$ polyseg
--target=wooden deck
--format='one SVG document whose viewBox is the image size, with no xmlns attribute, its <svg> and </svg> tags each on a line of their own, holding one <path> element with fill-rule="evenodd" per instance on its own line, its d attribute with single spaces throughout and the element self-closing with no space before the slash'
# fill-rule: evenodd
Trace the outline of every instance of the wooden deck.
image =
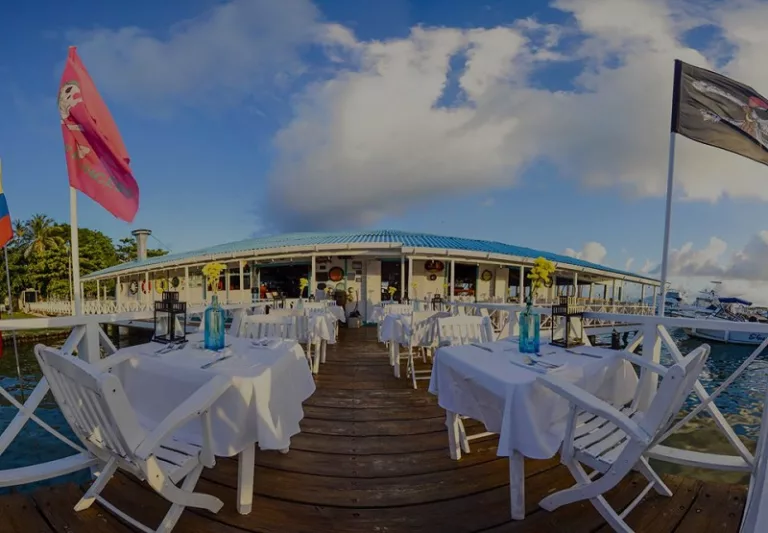
<svg viewBox="0 0 768 533">
<path fill-rule="evenodd" d="M 449 459 L 443 411 L 426 391 L 426 382 L 420 382 L 420 390 L 411 390 L 406 381 L 393 378 L 384 348 L 375 342 L 375 329 L 342 330 L 340 346 L 328 348 L 328 361 L 321 369 L 316 394 L 306 402 L 302 433 L 293 438 L 290 453 L 257 452 L 253 512 L 245 517 L 235 511 L 237 460 L 223 459 L 199 482 L 198 490 L 219 496 L 226 504 L 218 514 L 186 510 L 175 530 L 181 533 L 304 532 L 310 533 L 341 532 L 583 532 L 610 531 L 589 503 L 576 503 L 549 514 L 536 506 L 541 497 L 574 483 L 557 459 L 526 462 L 527 520 L 520 522 L 509 521 L 508 460 L 496 456 L 496 438 L 473 442 L 472 452 L 457 462 Z M 665 477 L 675 496 L 668 498 L 649 496 L 630 516 L 629 523 L 637 532 L 737 532 L 746 496 L 746 487 L 714 484 L 680 477 Z M 0 496 L 0 530 L 4 533 L 125 533 L 133 530 L 97 506 L 77 514 L 72 509 L 83 490 L 71 484 L 41 489 L 30 495 Z M 167 509 L 166 503 L 134 479 L 119 475 L 108 486 L 104 497 L 146 524 L 157 524 Z M 642 482 L 637 477 L 624 480 L 608 497 L 615 506 L 629 502 L 641 490 Z"/>
</svg>

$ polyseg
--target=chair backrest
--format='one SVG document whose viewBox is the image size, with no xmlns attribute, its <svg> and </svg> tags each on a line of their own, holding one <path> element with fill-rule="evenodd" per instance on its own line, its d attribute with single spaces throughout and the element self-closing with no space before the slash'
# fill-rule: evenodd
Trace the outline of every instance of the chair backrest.
<svg viewBox="0 0 768 533">
<path fill-rule="evenodd" d="M 67 421 L 78 438 L 94 453 L 104 459 L 105 455 L 122 457 L 132 462 L 134 451 L 145 438 L 145 434 L 117 376 L 101 370 L 94 365 L 87 363 L 53 348 L 38 344 L 35 348 L 35 354 L 45 377 L 58 404 Z"/>
<path fill-rule="evenodd" d="M 324 310 L 328 307 L 327 306 L 324 302 L 308 302 L 303 304 L 303 307 L 304 311 L 317 310 Z"/>
<path fill-rule="evenodd" d="M 254 315 L 247 317 L 243 320 L 242 333 L 242 337 L 257 338 L 265 338 L 270 337 L 288 339 L 298 339 L 296 321 L 297 317 L 289 316 L 276 316 L 271 313 L 268 315 Z"/>
<path fill-rule="evenodd" d="M 441 346 L 446 345 L 453 345 L 490 342 L 494 340 L 491 323 L 489 317 L 469 316 L 454 316 L 437 319 L 439 343 Z"/>
<path fill-rule="evenodd" d="M 303 310 L 299 309 L 294 309 L 288 308 L 286 309 L 270 309 L 269 315 L 277 317 L 288 317 L 303 316 Z"/>
<path fill-rule="evenodd" d="M 411 333 L 407 340 L 409 346 L 433 347 L 437 345 L 439 337 L 438 330 L 438 322 L 440 318 L 448 318 L 452 315 L 446 312 L 424 311 L 418 311 L 411 315 L 410 329 Z"/>
<path fill-rule="evenodd" d="M 388 304 L 383 307 L 385 315 L 389 314 L 408 315 L 413 314 L 413 307 L 409 304 Z"/>
<path fill-rule="evenodd" d="M 705 364 L 710 352 L 710 345 L 703 344 L 683 358 L 683 360 L 669 367 L 660 384 L 648 409 L 638 423 L 652 437 L 654 441 L 663 435 L 672 423 L 687 397 L 691 394 Z"/>
</svg>

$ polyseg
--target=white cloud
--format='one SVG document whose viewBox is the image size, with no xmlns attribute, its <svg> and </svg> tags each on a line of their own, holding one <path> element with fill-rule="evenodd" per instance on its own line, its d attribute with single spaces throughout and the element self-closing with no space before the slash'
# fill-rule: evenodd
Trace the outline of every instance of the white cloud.
<svg viewBox="0 0 768 533">
<path fill-rule="evenodd" d="M 604 264 L 604 261 L 607 255 L 607 250 L 602 244 L 598 242 L 591 241 L 584 244 L 583 248 L 579 251 L 567 247 L 563 253 L 568 256 L 599 264 Z"/>
<path fill-rule="evenodd" d="M 632 266 L 634 262 L 634 258 L 631 257 L 627 259 L 624 266 L 624 270 L 629 271 L 630 271 Z"/>
<path fill-rule="evenodd" d="M 611 187 L 628 196 L 664 195 L 665 189 L 673 58 L 712 68 L 717 42 L 697 51 L 682 43 L 684 32 L 705 22 L 717 25 L 736 50 L 721 70 L 768 93 L 768 70 L 759 69 L 767 42 L 768 6 L 755 0 L 703 5 L 695 0 L 557 0 L 551 5 L 573 16 L 559 26 L 528 19 L 491 29 L 414 27 L 407 36 L 384 40 L 360 40 L 344 25 L 325 22 L 310 0 L 235 0 L 176 27 L 162 38 L 137 28 L 96 31 L 81 35 L 80 48 L 104 89 L 141 105 L 144 98 L 170 99 L 183 103 L 220 99 L 238 101 L 260 91 L 281 88 L 301 74 L 314 81 L 292 97 L 293 118 L 276 133 L 266 206 L 269 218 L 284 229 L 361 226 L 428 199 L 514 185 L 528 164 L 540 157 L 552 160 L 565 176 L 593 187 Z M 768 199 L 765 167 L 728 153 L 682 139 L 678 141 L 676 179 L 677 192 L 685 199 L 713 201 L 724 195 Z M 572 80 L 575 90 L 547 90 L 534 82 L 537 69 L 562 62 L 582 67 Z M 301 53 L 308 44 L 324 50 L 329 63 L 316 73 Z M 580 45 L 561 39 L 578 36 Z M 453 71 L 458 57 L 465 63 Z"/>
<path fill-rule="evenodd" d="M 137 27 L 70 32 L 69 38 L 78 45 L 79 52 L 101 89 L 116 98 L 130 102 L 139 107 L 145 104 L 165 103 L 224 106 L 236 104 L 253 91 L 278 85 L 301 73 L 305 67 L 299 56 L 299 48 L 308 43 L 351 45 L 354 40 L 348 29 L 335 25 L 324 25 L 319 22 L 320 13 L 309 0 L 234 0 L 225 4 L 220 4 L 200 16 L 173 25 L 166 34 L 159 36 Z"/>
<path fill-rule="evenodd" d="M 695 284 L 701 288 L 714 280 L 723 281 L 719 291 L 723 295 L 744 297 L 757 303 L 768 304 L 768 231 L 764 230 L 752 236 L 743 248 L 729 252 L 727 243 L 717 237 L 711 237 L 707 245 L 697 250 L 690 241 L 678 249 L 669 250 L 669 276 L 674 286 Z M 655 276 L 660 274 L 660 264 L 656 264 L 651 271 Z"/>
</svg>

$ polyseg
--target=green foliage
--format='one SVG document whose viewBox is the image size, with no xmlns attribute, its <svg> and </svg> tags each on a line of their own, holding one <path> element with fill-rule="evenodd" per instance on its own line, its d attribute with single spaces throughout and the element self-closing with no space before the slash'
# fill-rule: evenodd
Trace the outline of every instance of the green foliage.
<svg viewBox="0 0 768 533">
<path fill-rule="evenodd" d="M 26 221 L 17 220 L 13 221 L 15 237 L 8 246 L 8 264 L 11 276 L 11 291 L 16 298 L 24 289 L 37 289 L 44 298 L 68 298 L 70 293 L 70 225 L 57 223 L 45 215 L 39 214 Z M 136 259 L 136 244 L 132 238 L 122 238 L 116 246 L 112 239 L 99 231 L 80 227 L 78 231 L 80 267 L 81 276 L 124 262 Z M 96 289 L 95 282 L 83 284 L 86 297 L 95 297 Z M 107 294 L 114 294 L 114 280 L 100 283 L 101 290 L 107 289 Z M 153 249 L 148 251 L 148 256 L 152 257 L 167 254 L 165 250 Z M 4 299 L 7 295 L 6 283 L 0 283 L 0 299 Z"/>
<path fill-rule="evenodd" d="M 120 239 L 120 240 L 116 247 L 117 256 L 120 263 L 138 260 L 137 259 L 138 255 L 137 244 L 135 239 L 129 237 Z M 158 249 L 151 249 L 147 248 L 147 258 L 162 256 L 168 253 L 166 250 Z"/>
</svg>

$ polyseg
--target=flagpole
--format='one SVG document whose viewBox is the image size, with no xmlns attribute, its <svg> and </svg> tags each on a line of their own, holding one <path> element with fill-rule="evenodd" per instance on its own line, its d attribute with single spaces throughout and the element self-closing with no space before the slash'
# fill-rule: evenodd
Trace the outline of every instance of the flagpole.
<svg viewBox="0 0 768 533">
<path fill-rule="evenodd" d="M 76 189 L 70 186 L 70 228 L 72 271 L 72 288 L 74 295 L 74 315 L 82 315 L 82 306 L 80 288 L 79 240 L 78 235 L 77 206 L 77 194 Z"/>
<path fill-rule="evenodd" d="M 672 201 L 674 173 L 676 136 L 673 130 L 670 134 L 666 201 L 665 225 L 661 271 L 661 301 L 658 308 L 658 316 L 664 316 L 665 308 L 665 301 L 667 289 L 668 265 L 669 244 L 671 223 Z"/>
<path fill-rule="evenodd" d="M 5 268 L 7 281 L 8 301 L 9 303 L 8 308 L 10 316 L 12 319 L 13 311 L 13 303 L 12 298 L 9 265 L 7 247 L 7 243 L 3 248 L 4 252 Z M 16 331 L 12 329 L 12 335 L 14 350 L 17 373 L 19 381 L 19 385 L 22 399 L 22 403 L 25 401 L 24 396 L 24 391 L 19 359 L 17 342 Z"/>
</svg>

